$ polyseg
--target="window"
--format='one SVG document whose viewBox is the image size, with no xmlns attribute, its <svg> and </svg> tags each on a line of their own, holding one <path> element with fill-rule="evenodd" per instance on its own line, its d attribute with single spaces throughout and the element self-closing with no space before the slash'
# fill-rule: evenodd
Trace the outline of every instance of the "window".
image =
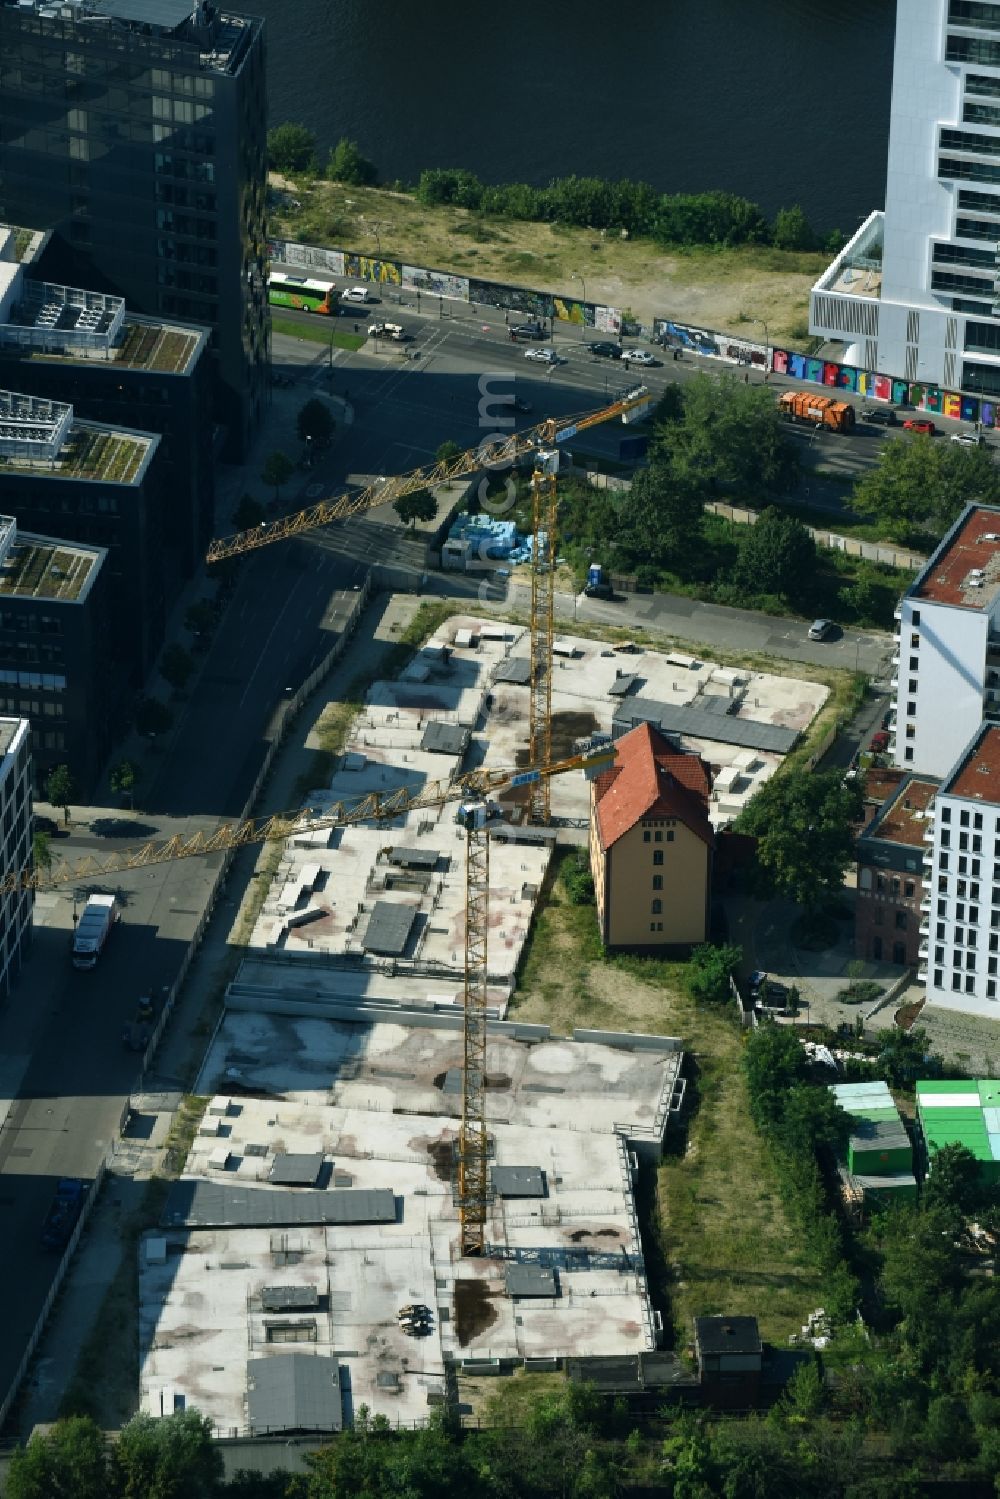
<svg viewBox="0 0 1000 1499">
<path fill-rule="evenodd" d="M 938 940 L 944 940 L 946 936 L 946 924 L 940 921 L 936 923 L 936 931 L 935 935 Z"/>
<path fill-rule="evenodd" d="M 907 706 L 906 713 L 908 717 L 916 717 L 917 706 L 914 700 L 911 699 L 907 701 Z"/>
<path fill-rule="evenodd" d="M 911 657 L 910 659 L 909 668 L 912 673 L 918 670 L 919 661 L 919 657 Z"/>
<path fill-rule="evenodd" d="M 941 821 L 946 824 L 951 823 L 951 808 L 946 806 L 940 809 L 940 813 Z"/>
<path fill-rule="evenodd" d="M 934 246 L 933 259 L 936 264 L 955 264 L 972 268 L 989 267 L 994 264 L 994 251 L 950 244 L 938 244 Z"/>
<path fill-rule="evenodd" d="M 934 969 L 934 986 L 940 989 L 943 985 L 943 971 L 939 969 Z"/>
<path fill-rule="evenodd" d="M 873 919 L 875 925 L 880 926 L 884 924 L 884 909 L 880 904 L 874 908 Z"/>
<path fill-rule="evenodd" d="M 959 848 L 963 850 L 967 850 L 969 846 L 969 834 L 966 832 L 961 832 L 959 836 Z"/>
<path fill-rule="evenodd" d="M 969 813 L 967 809 L 962 809 L 960 812 L 960 825 L 963 827 L 969 827 Z"/>
<path fill-rule="evenodd" d="M 661 830 L 657 830 L 654 834 L 654 842 L 658 843 L 663 841 L 663 835 Z"/>
<path fill-rule="evenodd" d="M 943 870 L 948 870 L 949 866 L 949 856 L 947 852 L 942 852 L 939 859 L 939 867 Z"/>
<path fill-rule="evenodd" d="M 908 922 L 907 913 L 903 911 L 897 911 L 895 914 L 895 930 L 906 931 Z"/>
<path fill-rule="evenodd" d="M 664 861 L 664 855 L 662 850 L 655 850 L 653 853 L 653 866 L 662 866 Z"/>
<path fill-rule="evenodd" d="M 893 876 L 890 885 L 891 893 L 894 897 L 898 897 L 900 890 L 900 880 L 898 876 Z"/>
<path fill-rule="evenodd" d="M 908 763 L 913 762 L 914 758 L 914 750 L 912 746 L 906 746 L 904 749 L 904 761 Z"/>
<path fill-rule="evenodd" d="M 662 914 L 662 901 L 659 899 L 654 899 L 651 903 L 651 914 L 656 915 Z"/>
<path fill-rule="evenodd" d="M 983 818 L 981 813 L 977 812 L 973 816 L 973 827 L 978 830 L 982 830 L 983 826 Z"/>
<path fill-rule="evenodd" d="M 671 842 L 675 840 L 675 834 L 673 830 L 669 830 L 667 833 L 667 841 Z"/>
<path fill-rule="evenodd" d="M 643 841 L 647 843 L 651 842 L 651 834 L 649 830 L 645 830 L 643 833 Z"/>
<path fill-rule="evenodd" d="M 937 905 L 937 914 L 940 916 L 947 916 L 947 901 L 943 899 L 939 899 Z"/>
<path fill-rule="evenodd" d="M 662 932 L 663 928 L 663 922 L 650 922 L 650 932 Z"/>
<path fill-rule="evenodd" d="M 965 992 L 972 995 L 975 991 L 975 980 L 974 976 L 967 976 L 965 983 Z"/>
<path fill-rule="evenodd" d="M 961 26 L 975 27 L 984 30 L 1000 31 L 1000 4 L 992 3 L 988 0 L 949 0 L 948 21 Z"/>
<path fill-rule="evenodd" d="M 987 75 L 968 73 L 965 79 L 966 95 L 976 95 L 989 98 L 994 97 L 1000 98 L 1000 78 L 991 77 Z M 975 207 L 980 205 L 972 204 L 963 206 Z"/>
<path fill-rule="evenodd" d="M 996 982 L 992 980 L 988 980 L 986 986 L 986 997 L 993 1000 L 996 996 Z"/>
<path fill-rule="evenodd" d="M 953 973 L 952 978 L 952 989 L 959 992 L 961 988 L 961 973 Z"/>
<path fill-rule="evenodd" d="M 908 898 L 914 897 L 915 893 L 915 882 L 912 880 L 906 880 L 904 886 L 904 895 Z"/>
<path fill-rule="evenodd" d="M 652 890 L 659 891 L 663 889 L 663 877 L 659 875 L 654 875 L 652 881 Z"/>
<path fill-rule="evenodd" d="M 916 679 L 910 679 L 908 685 L 908 690 L 911 694 L 916 692 L 918 688 L 918 683 Z"/>
</svg>

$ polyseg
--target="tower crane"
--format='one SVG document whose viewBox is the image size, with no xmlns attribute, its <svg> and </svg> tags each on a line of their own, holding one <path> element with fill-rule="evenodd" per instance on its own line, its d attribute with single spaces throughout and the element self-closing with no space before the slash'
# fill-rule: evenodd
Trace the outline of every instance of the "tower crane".
<svg viewBox="0 0 1000 1499">
<path fill-rule="evenodd" d="M 493 794 L 521 786 L 535 787 L 537 783 L 579 768 L 591 780 L 614 761 L 614 750 L 608 746 L 527 770 L 477 768 L 451 780 L 434 781 L 415 792 L 403 788 L 384 794 L 374 792 L 350 802 L 337 802 L 320 812 L 310 808 L 222 825 L 213 832 L 153 841 L 99 858 L 90 854 L 74 860 L 64 859 L 46 869 L 29 867 L 0 877 L 0 895 L 48 889 L 84 880 L 286 839 L 294 834 L 392 820 L 411 811 L 459 802 L 456 820 L 466 833 L 466 911 L 463 992 L 463 1105 L 457 1153 L 457 1189 L 463 1254 L 475 1255 L 483 1252 L 489 1196 L 489 1140 L 485 1111 L 488 955 L 489 835 L 503 820 Z"/>
<path fill-rule="evenodd" d="M 536 458 L 532 481 L 532 544 L 531 555 L 529 764 L 543 767 L 552 761 L 552 686 L 559 446 L 583 431 L 617 417 L 627 424 L 643 418 L 652 403 L 648 389 L 641 384 L 603 408 L 571 418 L 547 419 L 524 432 L 492 438 L 452 459 L 376 481 L 357 493 L 344 493 L 277 520 L 212 542 L 206 555 L 210 564 L 361 514 L 426 487 L 471 475 L 485 468 L 499 470 L 510 466 L 529 453 Z M 535 824 L 547 825 L 551 819 L 550 779 L 544 775 L 530 788 L 529 813 Z"/>
</svg>

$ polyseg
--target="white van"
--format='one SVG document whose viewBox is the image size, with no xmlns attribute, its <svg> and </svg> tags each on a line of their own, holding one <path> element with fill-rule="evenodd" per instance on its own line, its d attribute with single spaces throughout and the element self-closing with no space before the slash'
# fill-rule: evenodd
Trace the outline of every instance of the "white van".
<svg viewBox="0 0 1000 1499">
<path fill-rule="evenodd" d="M 345 287 L 341 294 L 341 300 L 350 303 L 373 303 L 379 300 L 376 295 L 363 285 Z"/>
</svg>

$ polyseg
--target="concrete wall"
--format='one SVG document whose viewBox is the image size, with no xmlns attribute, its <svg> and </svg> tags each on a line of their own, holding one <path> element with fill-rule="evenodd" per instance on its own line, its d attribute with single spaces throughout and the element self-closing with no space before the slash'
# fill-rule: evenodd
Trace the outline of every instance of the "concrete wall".
<svg viewBox="0 0 1000 1499">
<path fill-rule="evenodd" d="M 707 935 L 707 893 L 710 870 L 710 853 L 705 843 L 678 819 L 665 818 L 638 824 L 616 841 L 606 857 L 607 901 L 607 946 L 612 947 L 644 947 L 682 945 L 703 942 Z M 662 888 L 654 889 L 655 878 L 662 878 Z M 662 833 L 662 842 L 653 842 L 656 832 Z M 662 854 L 662 864 L 654 863 L 656 856 Z M 653 911 L 655 902 L 660 901 L 660 911 Z"/>
<path fill-rule="evenodd" d="M 982 721 L 989 615 L 984 611 L 932 603 L 909 596 L 902 601 L 899 645 L 898 684 L 895 690 L 896 714 L 894 756 L 895 765 L 945 778 L 979 728 Z M 912 725 L 916 732 L 908 739 L 906 725 Z M 910 693 L 910 682 L 916 682 L 916 690 Z M 909 704 L 915 704 L 915 713 L 909 713 Z"/>
</svg>

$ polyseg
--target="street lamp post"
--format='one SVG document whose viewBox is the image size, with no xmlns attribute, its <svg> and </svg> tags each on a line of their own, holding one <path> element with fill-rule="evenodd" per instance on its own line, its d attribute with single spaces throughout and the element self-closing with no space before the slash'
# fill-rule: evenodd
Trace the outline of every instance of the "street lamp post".
<svg viewBox="0 0 1000 1499">
<path fill-rule="evenodd" d="M 581 273 L 574 272 L 570 273 L 572 279 L 580 279 L 583 291 L 583 301 L 586 302 L 587 300 L 586 286 L 585 279 Z"/>
<path fill-rule="evenodd" d="M 769 340 L 767 323 L 765 319 L 761 318 L 753 321 L 763 327 L 764 335 L 764 350 L 765 354 L 764 371 L 764 381 L 767 382 L 769 374 Z"/>
</svg>

